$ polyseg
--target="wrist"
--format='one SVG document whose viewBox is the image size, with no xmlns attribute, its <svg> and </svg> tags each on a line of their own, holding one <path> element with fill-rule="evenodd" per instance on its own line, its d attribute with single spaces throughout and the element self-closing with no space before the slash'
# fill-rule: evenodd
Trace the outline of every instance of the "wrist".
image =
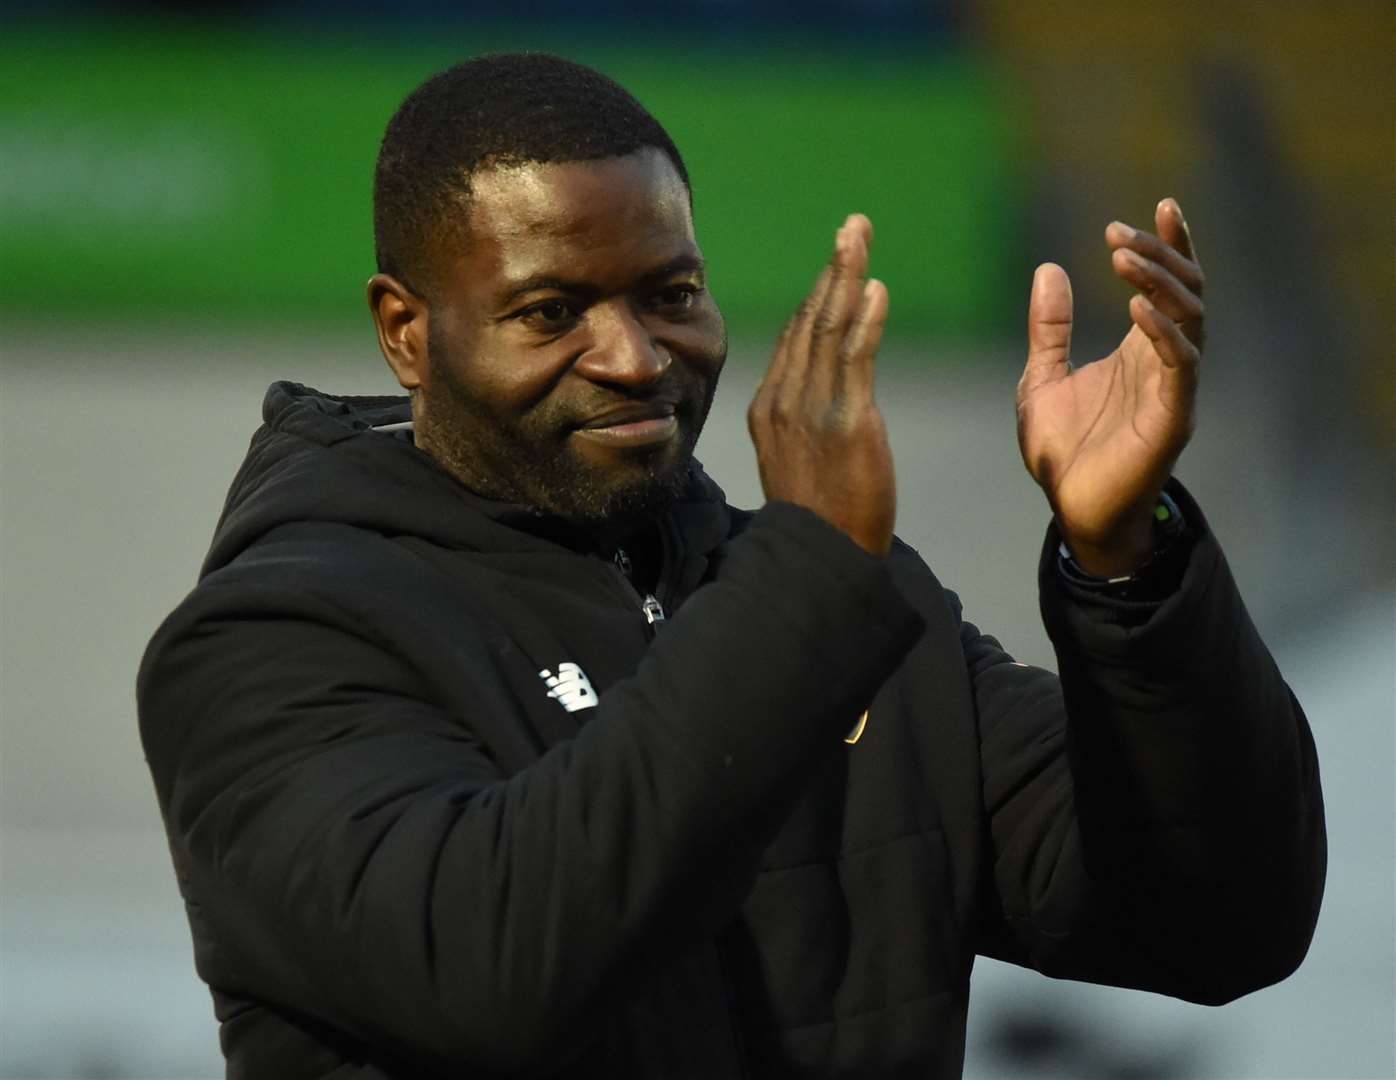
<svg viewBox="0 0 1396 1080">
<path fill-rule="evenodd" d="M 1156 548 L 1156 542 L 1153 512 L 1155 504 L 1151 504 L 1146 511 L 1133 515 L 1125 528 L 1105 543 L 1092 541 L 1076 536 L 1058 519 L 1058 526 L 1063 546 L 1071 560 L 1080 571 L 1091 577 L 1109 580 L 1129 577 L 1150 561 Z"/>
<path fill-rule="evenodd" d="M 1187 524 L 1177 503 L 1165 492 L 1161 492 L 1150 516 L 1150 549 L 1147 555 L 1122 573 L 1101 573 L 1083 564 L 1064 539 L 1059 548 L 1059 566 L 1065 578 L 1078 586 L 1096 592 L 1103 592 L 1128 598 L 1140 594 L 1170 591 L 1186 562 L 1186 552 L 1192 545 L 1180 542 L 1187 533 Z"/>
</svg>

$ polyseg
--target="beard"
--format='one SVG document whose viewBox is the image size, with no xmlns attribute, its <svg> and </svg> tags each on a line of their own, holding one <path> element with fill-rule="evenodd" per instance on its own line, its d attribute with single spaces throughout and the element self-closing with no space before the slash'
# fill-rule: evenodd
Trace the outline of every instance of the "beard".
<svg viewBox="0 0 1396 1080">
<path fill-rule="evenodd" d="M 713 398 L 717 381 L 674 373 L 644 395 L 620 396 L 599 390 L 586 404 L 546 399 L 522 415 L 501 414 L 471 392 L 434 342 L 428 342 L 433 390 L 419 390 L 416 442 L 469 489 L 480 495 L 585 524 L 652 517 L 664 513 L 688 486 L 693 451 Z M 656 397 L 674 400 L 679 432 L 670 442 L 618 455 L 606 465 L 584 459 L 569 439 L 579 416 L 590 415 L 622 400 L 643 401 Z"/>
</svg>

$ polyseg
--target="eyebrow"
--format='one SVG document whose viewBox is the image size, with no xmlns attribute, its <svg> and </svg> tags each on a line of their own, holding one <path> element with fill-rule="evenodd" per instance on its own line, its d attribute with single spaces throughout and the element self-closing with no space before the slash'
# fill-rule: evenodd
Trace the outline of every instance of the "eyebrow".
<svg viewBox="0 0 1396 1080">
<path fill-rule="evenodd" d="M 576 296 L 593 296 L 601 291 L 592 283 L 569 280 L 548 275 L 536 275 L 522 281 L 503 298 L 502 305 L 507 307 L 529 293 L 548 290 Z M 704 273 L 705 261 L 697 255 L 682 255 L 642 275 L 637 282 L 641 286 L 667 278 L 677 273 L 692 272 Z"/>
</svg>

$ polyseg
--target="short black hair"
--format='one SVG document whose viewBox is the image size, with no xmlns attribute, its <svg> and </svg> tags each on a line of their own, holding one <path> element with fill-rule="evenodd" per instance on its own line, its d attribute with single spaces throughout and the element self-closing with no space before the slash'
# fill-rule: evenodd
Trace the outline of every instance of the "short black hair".
<svg viewBox="0 0 1396 1080">
<path fill-rule="evenodd" d="M 394 276 L 419 295 L 430 296 L 435 284 L 431 260 L 441 252 L 434 240 L 459 230 L 470 195 L 471 176 L 479 169 L 502 165 L 585 161 L 627 155 L 648 146 L 665 153 L 688 188 L 688 173 L 678 150 L 664 128 L 628 91 L 600 72 L 543 52 L 487 55 L 463 62 L 428 79 L 405 99 L 388 124 L 377 160 L 372 199 L 377 270 Z"/>
</svg>

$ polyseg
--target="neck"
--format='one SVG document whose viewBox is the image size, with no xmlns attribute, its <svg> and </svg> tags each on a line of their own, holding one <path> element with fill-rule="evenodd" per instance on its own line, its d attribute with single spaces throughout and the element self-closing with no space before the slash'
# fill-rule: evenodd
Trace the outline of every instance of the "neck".
<svg viewBox="0 0 1396 1080">
<path fill-rule="evenodd" d="M 660 519 L 653 517 L 644 518 L 610 519 L 588 529 L 600 552 L 607 558 L 617 559 L 617 552 L 624 551 L 626 566 L 622 566 L 634 587 L 644 594 L 656 591 L 663 564 L 663 545 L 660 530 Z"/>
</svg>

